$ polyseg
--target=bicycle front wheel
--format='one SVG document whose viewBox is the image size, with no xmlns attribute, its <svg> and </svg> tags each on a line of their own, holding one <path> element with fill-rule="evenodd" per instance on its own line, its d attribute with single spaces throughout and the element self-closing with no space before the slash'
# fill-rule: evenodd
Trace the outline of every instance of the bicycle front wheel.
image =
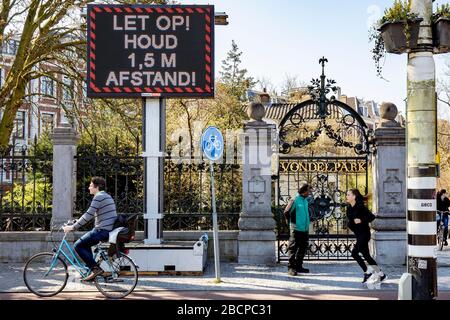
<svg viewBox="0 0 450 320">
<path fill-rule="evenodd" d="M 52 253 L 39 253 L 30 258 L 25 265 L 23 273 L 25 284 L 30 291 L 35 294 L 42 297 L 48 297 L 56 295 L 63 290 L 66 285 L 69 276 L 66 263 L 61 258 L 57 257 Z"/>
<path fill-rule="evenodd" d="M 444 243 L 444 231 L 442 227 L 439 230 L 437 238 L 438 238 L 438 246 L 440 251 L 442 251 Z"/>
<path fill-rule="evenodd" d="M 138 273 L 137 268 L 132 259 L 122 253 L 119 258 L 116 255 L 108 261 L 102 261 L 100 266 L 105 272 L 95 278 L 95 284 L 97 288 L 102 294 L 108 298 L 117 299 L 124 298 L 132 292 L 136 286 L 138 281 Z"/>
</svg>

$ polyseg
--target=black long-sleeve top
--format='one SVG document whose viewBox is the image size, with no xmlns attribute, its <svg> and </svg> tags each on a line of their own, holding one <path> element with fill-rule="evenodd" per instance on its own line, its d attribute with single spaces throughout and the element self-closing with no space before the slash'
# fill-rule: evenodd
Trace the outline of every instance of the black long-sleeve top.
<svg viewBox="0 0 450 320">
<path fill-rule="evenodd" d="M 450 206 L 450 202 L 449 198 L 445 197 L 444 197 L 443 201 L 440 197 L 437 200 L 437 210 L 446 212 L 447 211 L 448 211 Z"/>
<path fill-rule="evenodd" d="M 357 202 L 354 206 L 348 205 L 347 209 L 348 227 L 354 232 L 356 236 L 370 236 L 370 230 L 369 223 L 375 219 L 375 215 L 361 202 Z M 353 220 L 357 218 L 360 219 L 362 223 L 356 224 Z"/>
</svg>

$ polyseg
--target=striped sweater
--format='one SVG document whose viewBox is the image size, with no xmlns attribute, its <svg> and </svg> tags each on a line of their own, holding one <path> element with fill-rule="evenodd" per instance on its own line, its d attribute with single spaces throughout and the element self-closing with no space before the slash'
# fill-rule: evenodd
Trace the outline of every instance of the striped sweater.
<svg viewBox="0 0 450 320">
<path fill-rule="evenodd" d="M 114 201 L 110 195 L 104 191 L 99 191 L 94 197 L 89 208 L 77 222 L 73 226 L 75 230 L 85 225 L 95 217 L 95 228 L 110 231 L 112 230 L 117 217 L 116 208 Z"/>
</svg>

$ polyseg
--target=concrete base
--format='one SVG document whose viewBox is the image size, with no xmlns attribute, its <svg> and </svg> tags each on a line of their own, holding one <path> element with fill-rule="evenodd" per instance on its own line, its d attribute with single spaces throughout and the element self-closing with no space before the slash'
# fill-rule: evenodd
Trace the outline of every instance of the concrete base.
<svg viewBox="0 0 450 320">
<path fill-rule="evenodd" d="M 169 271 L 192 272 L 203 272 L 206 266 L 207 258 L 207 252 L 208 242 L 198 241 L 194 243 L 190 242 L 183 243 L 179 242 L 172 244 L 169 243 L 161 245 L 129 244 L 125 246 L 129 251 L 129 255 L 138 267 L 140 272 L 160 272 Z"/>
<path fill-rule="evenodd" d="M 276 265 L 276 236 L 274 231 L 260 231 L 240 231 L 238 239 L 239 244 L 238 249 L 238 263 L 245 264 L 264 264 L 270 266 Z"/>
<path fill-rule="evenodd" d="M 406 231 L 372 231 L 371 248 L 375 259 L 380 266 L 387 265 L 406 265 L 407 249 L 407 235 Z"/>
<path fill-rule="evenodd" d="M 401 277 L 399 283 L 398 300 L 412 300 L 412 275 L 409 273 L 404 273 Z"/>
</svg>

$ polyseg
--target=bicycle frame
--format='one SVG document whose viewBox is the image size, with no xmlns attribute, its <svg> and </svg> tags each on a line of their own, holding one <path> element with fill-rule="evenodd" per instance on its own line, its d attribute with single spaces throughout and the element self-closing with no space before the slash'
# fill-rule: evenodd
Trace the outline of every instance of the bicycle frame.
<svg viewBox="0 0 450 320">
<path fill-rule="evenodd" d="M 90 269 L 83 263 L 78 259 L 73 250 L 70 244 L 67 242 L 66 237 L 67 234 L 65 234 L 57 250 L 56 251 L 49 270 L 45 275 L 45 276 L 55 267 L 58 257 L 63 256 L 75 269 L 84 279 L 89 273 Z M 97 244 L 96 248 L 99 248 L 100 251 L 94 249 L 94 260 L 96 259 L 97 255 L 103 251 Z M 65 249 L 69 252 L 67 253 L 63 250 Z M 107 259 L 106 261 L 108 264 L 109 262 Z"/>
</svg>

